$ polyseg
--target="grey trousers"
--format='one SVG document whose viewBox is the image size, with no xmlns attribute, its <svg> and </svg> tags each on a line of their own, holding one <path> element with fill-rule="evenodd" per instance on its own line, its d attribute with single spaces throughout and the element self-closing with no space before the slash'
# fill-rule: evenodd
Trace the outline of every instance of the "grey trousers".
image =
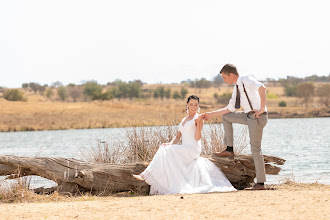
<svg viewBox="0 0 330 220">
<path fill-rule="evenodd" d="M 261 144 L 263 129 L 267 123 L 268 119 L 268 115 L 260 115 L 260 117 L 258 120 L 257 118 L 253 119 L 253 115 L 242 112 L 233 112 L 223 115 L 222 120 L 223 118 L 224 134 L 224 146 L 233 146 L 233 128 L 232 123 L 236 123 L 243 124 L 248 126 L 250 140 L 251 150 L 253 156 L 255 167 L 257 182 L 266 182 L 265 167 L 264 161 L 261 149 Z"/>
</svg>

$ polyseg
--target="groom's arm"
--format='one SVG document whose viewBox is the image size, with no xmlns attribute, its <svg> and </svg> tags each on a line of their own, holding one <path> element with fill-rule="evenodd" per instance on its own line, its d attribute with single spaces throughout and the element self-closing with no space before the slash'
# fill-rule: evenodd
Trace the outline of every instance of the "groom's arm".
<svg viewBox="0 0 330 220">
<path fill-rule="evenodd" d="M 226 107 L 224 108 L 222 108 L 222 109 L 210 112 L 207 112 L 203 114 L 203 118 L 204 120 L 208 120 L 214 117 L 219 117 L 223 115 L 232 112 Z"/>
</svg>

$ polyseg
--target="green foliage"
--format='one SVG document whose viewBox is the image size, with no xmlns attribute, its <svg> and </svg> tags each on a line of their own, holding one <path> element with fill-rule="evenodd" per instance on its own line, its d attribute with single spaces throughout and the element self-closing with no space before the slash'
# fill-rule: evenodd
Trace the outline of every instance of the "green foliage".
<svg viewBox="0 0 330 220">
<path fill-rule="evenodd" d="M 165 87 L 163 86 L 158 86 L 154 91 L 154 98 L 161 98 L 163 101 L 163 99 L 165 96 Z"/>
<path fill-rule="evenodd" d="M 120 100 L 122 98 L 128 98 L 131 100 L 134 98 L 139 98 L 142 91 L 142 87 L 143 83 L 139 80 L 131 81 L 128 83 L 118 80 L 112 83 L 107 83 L 112 86 L 115 86 L 108 91 L 113 95 L 111 96 L 119 99 Z"/>
<path fill-rule="evenodd" d="M 113 97 L 113 95 L 110 90 L 107 91 L 101 94 L 101 100 L 111 100 Z"/>
<path fill-rule="evenodd" d="M 9 101 L 26 101 L 28 100 L 24 97 L 24 93 L 21 91 L 17 89 L 10 89 L 6 91 L 5 91 L 3 95 L 4 99 L 5 99 Z"/>
<path fill-rule="evenodd" d="M 67 97 L 67 89 L 65 87 L 61 86 L 62 87 L 58 87 L 57 90 L 58 95 L 61 101 L 65 101 Z"/>
<path fill-rule="evenodd" d="M 89 98 L 90 96 L 92 100 L 96 100 L 101 99 L 102 91 L 103 87 L 100 85 L 96 83 L 98 82 L 93 81 L 89 81 L 88 83 L 87 81 L 84 87 L 84 94 L 86 94 Z"/>
<path fill-rule="evenodd" d="M 23 83 L 22 86 L 22 88 L 26 89 L 29 88 L 29 84 L 27 83 Z"/>
<path fill-rule="evenodd" d="M 186 88 L 182 87 L 181 86 L 180 96 L 181 94 L 181 99 L 185 99 L 188 92 L 188 90 Z"/>
<path fill-rule="evenodd" d="M 191 87 L 196 88 L 210 88 L 212 84 L 212 83 L 204 78 L 199 79 L 201 80 L 196 80 L 191 82 L 190 85 Z"/>
<path fill-rule="evenodd" d="M 281 107 L 286 107 L 287 105 L 288 104 L 284 101 L 282 101 L 278 103 L 278 106 Z"/>
<path fill-rule="evenodd" d="M 168 87 L 167 90 L 164 86 L 161 86 L 157 87 L 154 91 L 154 98 L 161 98 L 162 101 L 164 97 L 169 98 L 171 97 L 171 91 Z"/>
<path fill-rule="evenodd" d="M 295 84 L 288 84 L 284 85 L 284 87 L 286 96 L 290 96 L 291 97 L 296 96 L 297 85 Z"/>
<path fill-rule="evenodd" d="M 230 93 L 223 93 L 222 95 L 218 96 L 217 101 L 217 103 L 226 104 L 228 103 L 231 98 L 232 94 Z"/>
<path fill-rule="evenodd" d="M 278 95 L 271 93 L 267 93 L 267 99 L 277 99 L 278 97 Z"/>
<path fill-rule="evenodd" d="M 181 99 L 181 96 L 178 91 L 175 91 L 173 94 L 173 99 Z"/>
</svg>

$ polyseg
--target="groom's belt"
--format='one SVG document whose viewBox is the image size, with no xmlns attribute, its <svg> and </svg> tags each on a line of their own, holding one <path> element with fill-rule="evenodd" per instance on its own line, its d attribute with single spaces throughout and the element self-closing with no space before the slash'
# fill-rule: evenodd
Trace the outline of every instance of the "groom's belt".
<svg viewBox="0 0 330 220">
<path fill-rule="evenodd" d="M 251 111 L 246 114 L 248 115 L 257 113 L 255 111 Z M 264 112 L 259 115 L 267 115 L 268 113 L 269 112 Z"/>
</svg>

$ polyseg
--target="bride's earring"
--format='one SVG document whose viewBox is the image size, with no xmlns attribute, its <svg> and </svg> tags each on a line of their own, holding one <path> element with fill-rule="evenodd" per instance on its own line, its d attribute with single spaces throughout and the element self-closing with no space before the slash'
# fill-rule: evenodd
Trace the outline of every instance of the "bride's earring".
<svg viewBox="0 0 330 220">
<path fill-rule="evenodd" d="M 189 112 L 189 107 L 187 106 L 186 111 L 187 115 Z"/>
<path fill-rule="evenodd" d="M 199 107 L 197 112 L 200 113 L 200 107 Z"/>
</svg>

